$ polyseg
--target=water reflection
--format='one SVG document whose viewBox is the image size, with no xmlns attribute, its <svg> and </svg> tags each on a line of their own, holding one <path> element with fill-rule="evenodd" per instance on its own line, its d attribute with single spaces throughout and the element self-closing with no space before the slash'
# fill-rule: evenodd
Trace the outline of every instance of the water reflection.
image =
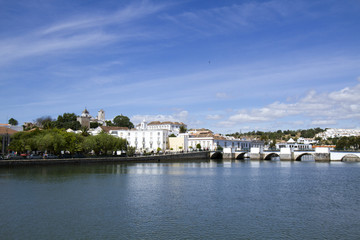
<svg viewBox="0 0 360 240">
<path fill-rule="evenodd" d="M 0 169 L 0 213 L 0 235 L 2 239 L 194 239 L 357 239 L 360 233 L 359 222 L 360 203 L 358 196 L 360 189 L 360 163 L 305 163 L 293 161 L 225 161 L 215 161 L 172 163 L 95 164 L 82 165 L 35 167 Z"/>
<path fill-rule="evenodd" d="M 302 155 L 299 160 L 299 161 L 308 162 L 315 162 L 315 159 L 313 155 L 311 154 L 304 154 L 306 155 Z"/>
</svg>

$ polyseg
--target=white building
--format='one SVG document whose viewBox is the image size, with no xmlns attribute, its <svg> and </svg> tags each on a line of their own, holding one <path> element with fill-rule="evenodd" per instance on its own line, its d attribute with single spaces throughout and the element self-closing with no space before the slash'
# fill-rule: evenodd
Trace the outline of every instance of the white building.
<svg viewBox="0 0 360 240">
<path fill-rule="evenodd" d="M 220 135 L 208 134 L 201 134 L 197 135 L 189 136 L 188 140 L 188 144 L 189 148 L 196 150 L 199 143 L 201 147 L 201 149 L 206 150 L 214 151 L 218 149 L 218 147 L 225 149 L 225 148 L 229 148 L 241 151 L 247 151 L 251 149 L 249 148 L 255 147 L 259 147 L 259 148 L 264 146 L 264 142 L 262 141 L 249 141 L 238 139 L 236 139 L 232 137 L 225 137 Z"/>
<path fill-rule="evenodd" d="M 178 135 L 180 133 L 180 129 L 182 126 L 186 129 L 187 125 L 181 122 L 165 122 L 155 121 L 148 123 L 144 120 L 141 123 L 136 126 L 136 129 L 139 130 L 167 130 L 169 135 L 172 134 Z"/>
<path fill-rule="evenodd" d="M 302 144 L 317 144 L 318 142 L 318 141 L 311 138 L 306 138 L 300 137 L 297 139 L 297 143 Z"/>
<path fill-rule="evenodd" d="M 168 147 L 168 131 L 163 129 L 155 130 L 145 130 L 129 129 L 125 127 L 100 126 L 99 126 L 98 128 L 88 131 L 92 135 L 96 135 L 103 131 L 113 136 L 119 137 L 127 140 L 128 146 L 135 147 L 137 152 L 157 152 L 158 149 L 161 149 L 161 151 L 165 151 Z"/>
<path fill-rule="evenodd" d="M 318 137 L 319 137 L 325 140 L 329 138 L 336 138 L 347 137 L 356 136 L 360 136 L 360 130 L 358 129 L 340 129 L 330 128 L 325 131 L 326 132 L 319 133 L 315 136 Z"/>
<path fill-rule="evenodd" d="M 313 148 L 313 146 L 311 146 L 315 143 L 313 141 L 310 143 L 309 144 L 310 140 L 307 140 L 307 141 L 303 138 L 299 138 L 297 142 L 291 138 L 286 142 L 276 143 L 276 147 L 277 149 L 284 148 L 290 148 L 294 150 L 303 150 L 301 151 L 312 150 Z M 315 142 L 316 144 L 316 141 Z"/>
</svg>

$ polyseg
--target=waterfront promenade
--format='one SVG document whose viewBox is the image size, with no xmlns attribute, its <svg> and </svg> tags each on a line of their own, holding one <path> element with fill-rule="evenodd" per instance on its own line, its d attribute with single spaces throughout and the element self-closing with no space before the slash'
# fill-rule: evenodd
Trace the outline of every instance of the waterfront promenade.
<svg viewBox="0 0 360 240">
<path fill-rule="evenodd" d="M 14 166 L 35 165 L 42 165 L 65 164 L 75 164 L 98 163 L 106 163 L 137 162 L 155 162 L 178 161 L 183 161 L 195 159 L 209 159 L 210 153 L 207 151 L 202 151 L 198 152 L 178 153 L 171 154 L 151 155 L 146 156 L 126 157 L 115 156 L 113 157 L 100 157 L 78 158 L 52 159 L 27 159 L 5 160 L 0 160 L 0 167 Z"/>
</svg>

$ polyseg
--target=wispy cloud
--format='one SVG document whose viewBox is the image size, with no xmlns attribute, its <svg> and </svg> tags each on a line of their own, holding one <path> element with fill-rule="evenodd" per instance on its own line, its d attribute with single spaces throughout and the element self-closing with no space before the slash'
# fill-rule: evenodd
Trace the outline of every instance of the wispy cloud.
<svg viewBox="0 0 360 240">
<path fill-rule="evenodd" d="M 222 116 L 218 114 L 214 114 L 212 115 L 208 115 L 207 114 L 206 119 L 211 120 L 218 120 L 222 118 Z"/>
<path fill-rule="evenodd" d="M 135 40 L 141 39 L 144 35 L 146 31 L 138 31 L 131 28 L 131 22 L 142 19 L 163 9 L 167 6 L 163 4 L 154 4 L 147 1 L 142 2 L 129 5 L 129 6 L 114 13 L 92 14 L 88 14 L 83 16 L 54 23 L 46 27 L 39 27 L 39 29 L 24 34 L 20 36 L 10 36 L 6 39 L 0 40 L 0 64 L 10 63 L 15 60 L 27 57 L 49 54 L 67 50 L 82 49 L 92 46 L 102 46 L 117 42 Z M 108 27 L 112 27 L 110 32 Z"/>
<path fill-rule="evenodd" d="M 298 1 L 294 1 L 272 0 L 274 1 L 256 2 L 254 1 L 246 3 L 214 8 L 189 11 L 173 16 L 167 15 L 162 18 L 164 18 L 187 29 L 206 35 L 211 35 L 241 29 L 252 29 L 256 27 L 256 25 L 274 23 L 280 23 L 283 18 L 291 14 L 300 12 L 305 6 Z"/>
<path fill-rule="evenodd" d="M 46 28 L 40 32 L 42 35 L 58 33 L 68 33 L 87 29 L 100 28 L 106 27 L 109 25 L 116 25 L 120 26 L 126 23 L 134 21 L 140 19 L 144 18 L 161 10 L 168 6 L 164 4 L 155 4 L 148 1 L 142 1 L 140 2 L 135 2 L 132 4 L 113 13 L 108 13 L 87 15 L 64 21 L 64 22 L 57 23 Z"/>
</svg>

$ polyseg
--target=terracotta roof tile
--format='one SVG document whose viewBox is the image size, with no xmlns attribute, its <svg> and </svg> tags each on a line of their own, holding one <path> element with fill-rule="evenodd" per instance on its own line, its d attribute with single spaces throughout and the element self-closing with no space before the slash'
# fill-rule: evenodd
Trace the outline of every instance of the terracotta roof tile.
<svg viewBox="0 0 360 240">
<path fill-rule="evenodd" d="M 105 132 L 109 132 L 111 130 L 130 130 L 126 127 L 122 127 L 110 126 L 100 126 L 103 131 Z"/>
<path fill-rule="evenodd" d="M 18 131 L 5 127 L 0 127 L 0 135 L 8 134 L 11 135 L 17 133 Z"/>
</svg>

